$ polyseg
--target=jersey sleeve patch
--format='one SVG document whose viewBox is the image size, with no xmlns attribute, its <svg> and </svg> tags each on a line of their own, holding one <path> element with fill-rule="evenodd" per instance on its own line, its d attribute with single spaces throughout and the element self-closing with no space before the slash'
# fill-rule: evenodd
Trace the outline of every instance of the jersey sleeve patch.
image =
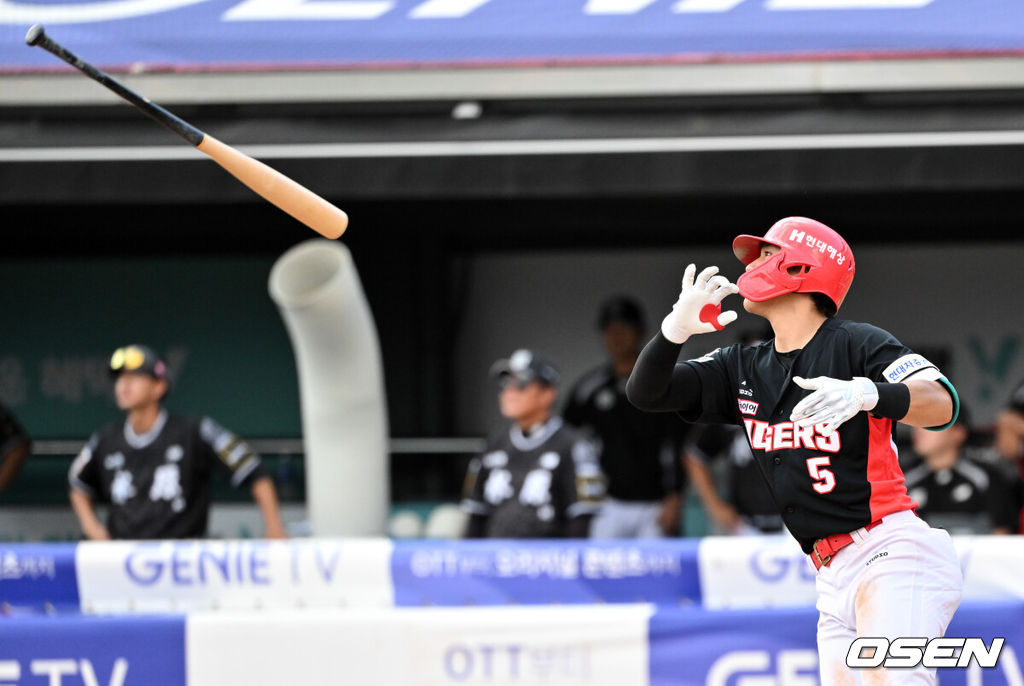
<svg viewBox="0 0 1024 686">
<path fill-rule="evenodd" d="M 236 487 L 242 484 L 250 474 L 260 466 L 260 461 L 254 454 L 248 454 L 248 457 L 234 467 L 233 474 L 231 478 L 231 482 L 232 486 Z"/>
<path fill-rule="evenodd" d="M 883 376 L 886 381 L 892 383 L 901 383 L 912 377 L 919 379 L 932 380 L 939 380 L 943 376 L 936 366 L 919 354 L 908 354 L 899 358 L 884 369 Z"/>
</svg>

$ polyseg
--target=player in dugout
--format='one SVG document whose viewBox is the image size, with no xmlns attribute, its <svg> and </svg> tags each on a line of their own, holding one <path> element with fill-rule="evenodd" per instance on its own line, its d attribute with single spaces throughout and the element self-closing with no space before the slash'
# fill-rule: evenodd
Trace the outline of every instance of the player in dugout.
<svg viewBox="0 0 1024 686">
<path fill-rule="evenodd" d="M 579 429 L 597 448 L 602 471 L 607 481 L 606 497 L 591 526 L 590 537 L 598 539 L 623 538 L 651 538 L 679 534 L 681 495 L 685 485 L 682 466 L 683 443 L 688 426 L 669 415 L 648 413 L 639 410 L 626 400 L 625 385 L 645 340 L 645 318 L 640 304 L 630 296 L 616 295 L 605 300 L 599 309 L 597 325 L 607 356 L 606 362 L 584 374 L 570 391 L 562 416 L 567 423 Z"/>
<path fill-rule="evenodd" d="M 880 328 L 835 317 L 855 276 L 854 255 L 846 241 L 827 225 L 801 216 L 777 221 L 764 236 L 740 235 L 733 242 L 733 252 L 747 269 L 735 285 L 711 266 L 697 274 L 693 263 L 686 268 L 678 300 L 640 356 L 626 389 L 631 401 L 648 411 L 674 411 L 687 421 L 744 426 L 756 460 L 785 524 L 816 570 L 819 670 L 822 684 L 936 684 L 936 672 L 922 667 L 861 672 L 848 666 L 851 645 L 859 637 L 942 637 L 959 604 L 964 580 L 950 534 L 930 527 L 913 513 L 917 504 L 908 496 L 894 441 L 896 422 L 941 431 L 956 421 L 959 400 L 953 386 L 934 365 Z M 733 345 L 678 364 L 682 344 L 693 335 L 720 330 L 737 318 L 737 312 L 721 310 L 723 298 L 739 292 L 746 310 L 767 319 L 776 337 L 756 346 Z"/>
<path fill-rule="evenodd" d="M 166 363 L 148 346 L 133 344 L 117 349 L 109 362 L 118 407 L 127 414 L 126 421 L 113 423 L 95 433 L 73 462 L 69 474 L 71 504 L 86 538 L 93 540 L 124 539 L 181 539 L 206 537 L 210 506 L 210 475 L 214 469 L 222 471 L 236 488 L 247 484 L 261 510 L 267 538 L 286 538 L 274 485 L 262 466 L 259 458 L 244 441 L 208 417 L 195 417 L 170 413 L 161 406 L 170 386 Z M 110 503 L 108 522 L 102 524 L 93 508 L 96 501 Z"/>
<path fill-rule="evenodd" d="M 906 469 L 906 485 L 911 498 L 919 504 L 916 513 L 932 526 L 942 528 L 953 534 L 973 534 L 980 535 L 1017 533 L 1019 506 L 1018 500 L 1019 482 L 1010 466 L 986 458 L 988 450 L 979 450 L 968 445 L 972 432 L 968 411 L 962 405 L 956 423 L 946 431 L 934 432 L 915 427 L 912 433 L 913 449 L 921 463 Z"/>
<path fill-rule="evenodd" d="M 592 444 L 582 438 L 553 413 L 560 375 L 551 363 L 531 350 L 518 349 L 509 358 L 499 360 L 492 366 L 491 375 L 498 380 L 500 412 L 511 424 L 489 440 L 483 454 L 471 460 L 467 473 L 461 507 L 468 515 L 466 538 L 545 538 L 560 537 L 587 538 L 593 515 L 599 511 L 604 493 L 604 482 Z"/>
</svg>

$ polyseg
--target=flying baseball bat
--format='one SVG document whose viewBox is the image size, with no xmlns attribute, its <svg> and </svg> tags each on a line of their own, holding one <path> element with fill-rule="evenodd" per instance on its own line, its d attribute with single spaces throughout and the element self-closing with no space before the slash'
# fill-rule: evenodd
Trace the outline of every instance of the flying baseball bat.
<svg viewBox="0 0 1024 686">
<path fill-rule="evenodd" d="M 345 212 L 296 182 L 270 167 L 205 133 L 163 108 L 131 90 L 110 76 L 72 53 L 48 36 L 41 25 L 37 24 L 30 28 L 24 40 L 30 46 L 39 46 L 50 52 L 117 94 L 148 116 L 178 135 L 203 152 L 256 193 L 296 219 L 326 237 L 333 239 L 338 237 L 347 229 L 348 217 Z"/>
</svg>

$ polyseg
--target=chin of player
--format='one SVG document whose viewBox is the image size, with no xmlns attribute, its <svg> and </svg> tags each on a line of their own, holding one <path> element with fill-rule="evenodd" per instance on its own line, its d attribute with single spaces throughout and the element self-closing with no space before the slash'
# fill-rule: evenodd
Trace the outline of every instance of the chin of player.
<svg viewBox="0 0 1024 686">
<path fill-rule="evenodd" d="M 743 298 L 743 308 L 748 312 L 754 314 L 761 314 L 764 308 L 764 304 L 765 303 L 751 300 L 748 298 Z"/>
</svg>

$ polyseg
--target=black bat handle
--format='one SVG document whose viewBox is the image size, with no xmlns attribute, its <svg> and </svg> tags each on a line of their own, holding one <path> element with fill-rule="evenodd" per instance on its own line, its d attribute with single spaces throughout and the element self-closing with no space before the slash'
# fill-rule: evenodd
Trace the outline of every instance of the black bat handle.
<svg viewBox="0 0 1024 686">
<path fill-rule="evenodd" d="M 131 90 L 106 73 L 83 60 L 46 35 L 43 27 L 37 23 L 31 27 L 25 37 L 25 42 L 30 46 L 39 46 L 58 57 L 126 100 L 154 120 L 185 139 L 194 146 L 198 146 L 205 137 L 205 133 L 158 105 Z"/>
</svg>

